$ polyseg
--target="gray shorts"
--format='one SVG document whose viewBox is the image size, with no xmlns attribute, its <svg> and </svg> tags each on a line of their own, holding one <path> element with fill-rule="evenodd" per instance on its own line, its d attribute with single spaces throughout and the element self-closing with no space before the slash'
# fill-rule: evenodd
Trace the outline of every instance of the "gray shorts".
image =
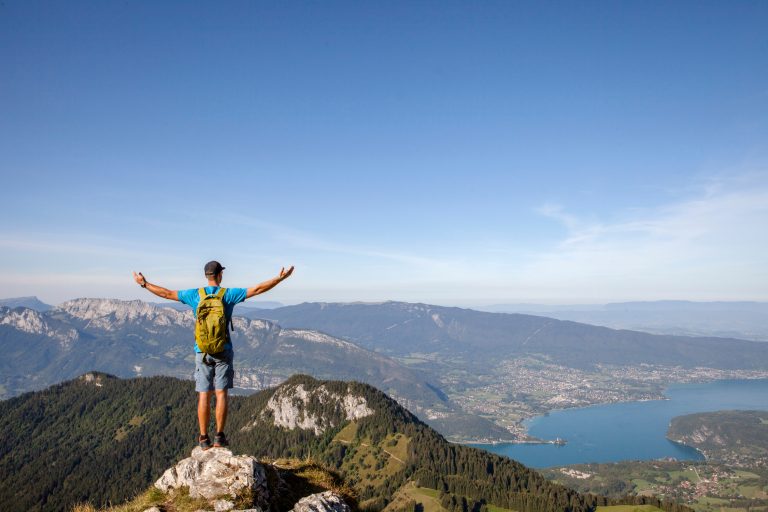
<svg viewBox="0 0 768 512">
<path fill-rule="evenodd" d="M 213 355 L 200 353 L 195 353 L 195 374 L 196 392 L 202 392 L 226 389 L 231 389 L 233 386 L 234 370 L 233 363 L 234 350 L 227 350 L 221 353 Z"/>
</svg>

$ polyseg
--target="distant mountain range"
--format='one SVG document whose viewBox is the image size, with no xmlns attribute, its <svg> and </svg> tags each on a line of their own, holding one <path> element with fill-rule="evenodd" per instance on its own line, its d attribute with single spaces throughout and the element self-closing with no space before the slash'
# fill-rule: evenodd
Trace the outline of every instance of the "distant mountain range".
<svg viewBox="0 0 768 512">
<path fill-rule="evenodd" d="M 725 369 L 768 369 L 768 344 L 727 338 L 657 335 L 627 330 L 619 330 L 538 316 L 521 314 L 491 313 L 459 308 L 397 302 L 375 303 L 307 303 L 264 311 L 245 312 L 248 317 L 270 319 L 285 327 L 313 329 L 353 341 L 371 350 L 398 357 L 436 353 L 443 359 L 459 360 L 480 371 L 502 358 L 538 355 L 568 367 L 589 368 L 597 364 L 628 365 L 651 364 L 690 367 L 698 366 Z"/>
<path fill-rule="evenodd" d="M 759 341 L 768 341 L 768 302 L 703 302 L 681 301 L 651 301 L 638 302 L 611 303 L 603 305 L 552 305 L 530 304 L 501 304 L 477 308 L 481 311 L 534 314 L 564 320 L 568 320 L 620 329 L 629 329 L 658 334 L 729 337 Z"/>
<path fill-rule="evenodd" d="M 642 301 L 601 304 L 553 305 L 525 303 L 480 306 L 471 309 L 484 312 L 528 314 L 618 329 L 633 330 L 657 334 L 702 337 L 722 337 L 758 341 L 768 341 L 768 302 L 729 301 L 700 302 L 676 300 Z M 0 306 L 11 307 L 25 307 L 42 312 L 50 310 L 54 307 L 44 303 L 36 297 L 0 298 Z M 270 310 L 285 307 L 283 303 L 272 301 L 249 301 L 238 305 L 238 311 L 264 309 Z M 185 310 L 185 305 L 169 302 L 160 302 L 158 306 Z"/>
<path fill-rule="evenodd" d="M 0 383 L 6 396 L 52 384 L 92 370 L 98 370 L 124 377 L 147 375 L 169 375 L 190 378 L 194 368 L 193 316 L 189 308 L 184 312 L 139 301 L 125 301 L 102 299 L 75 299 L 43 313 L 30 309 L 0 307 L 0 343 L 4 356 L 0 361 L 2 372 Z M 306 372 L 320 377 L 334 375 L 373 383 L 406 401 L 412 401 L 419 406 L 434 406 L 444 403 L 444 397 L 418 373 L 387 357 L 326 334 L 304 329 L 285 329 L 272 322 L 235 317 L 232 337 L 236 350 L 236 385 L 246 388 L 258 389 L 277 384 L 297 372 Z"/>
<path fill-rule="evenodd" d="M 0 307 L 14 308 L 21 307 L 32 309 L 36 311 L 43 312 L 47 311 L 53 308 L 51 305 L 44 303 L 34 296 L 27 297 L 23 297 L 0 299 Z"/>
<path fill-rule="evenodd" d="M 41 301 L 35 296 L 29 296 L 27 297 L 20 297 L 0 299 L 0 306 L 8 307 L 12 309 L 18 307 L 23 307 L 42 312 L 48 311 L 54 307 Z M 262 301 L 256 300 L 240 304 L 238 308 L 257 309 L 272 309 L 280 307 L 284 307 L 284 304 L 274 301 Z M 153 303 L 159 306 L 166 307 L 170 307 L 181 310 L 186 310 L 187 306 L 174 302 L 163 302 L 161 303 Z"/>
<path fill-rule="evenodd" d="M 701 302 L 678 300 L 663 300 L 661 301 L 638 301 L 601 304 L 553 305 L 527 303 L 507 304 L 498 304 L 473 308 L 478 310 L 492 312 L 523 313 L 542 313 L 560 311 L 631 311 L 635 312 L 644 311 L 666 312 L 683 311 L 717 312 L 724 311 L 750 311 L 758 313 L 768 313 L 768 303 L 752 301 L 723 301 Z"/>
</svg>

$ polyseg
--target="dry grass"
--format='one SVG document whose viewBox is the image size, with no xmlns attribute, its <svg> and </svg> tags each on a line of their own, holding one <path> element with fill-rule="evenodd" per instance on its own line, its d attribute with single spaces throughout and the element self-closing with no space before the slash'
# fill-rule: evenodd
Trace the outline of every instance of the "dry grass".
<svg viewBox="0 0 768 512">
<path fill-rule="evenodd" d="M 297 477 L 304 481 L 307 486 L 314 488 L 319 488 L 333 491 L 345 498 L 356 499 L 356 494 L 353 488 L 346 484 L 340 476 L 335 471 L 325 467 L 310 458 L 306 458 L 302 460 L 296 459 L 277 459 L 272 464 L 276 467 Z"/>
<path fill-rule="evenodd" d="M 164 512 L 192 512 L 202 509 L 208 509 L 211 507 L 207 500 L 202 499 L 190 498 L 187 488 L 179 491 L 166 494 L 153 486 L 148 490 L 123 505 L 112 506 L 99 510 L 90 504 L 78 504 L 70 512 L 142 512 L 147 509 L 153 507 L 158 507 Z"/>
<path fill-rule="evenodd" d="M 265 466 L 271 490 L 276 488 L 277 482 L 283 482 L 290 491 L 283 495 L 277 497 L 277 508 L 281 510 L 288 510 L 301 498 L 308 495 L 329 490 L 339 494 L 353 510 L 357 510 L 357 496 L 355 490 L 344 482 L 338 473 L 323 466 L 310 458 L 302 460 L 296 459 L 278 459 L 273 461 L 271 465 Z"/>
<path fill-rule="evenodd" d="M 81 504 L 77 504 L 73 507 L 71 512 L 99 512 L 91 504 L 87 503 L 79 503 Z"/>
</svg>

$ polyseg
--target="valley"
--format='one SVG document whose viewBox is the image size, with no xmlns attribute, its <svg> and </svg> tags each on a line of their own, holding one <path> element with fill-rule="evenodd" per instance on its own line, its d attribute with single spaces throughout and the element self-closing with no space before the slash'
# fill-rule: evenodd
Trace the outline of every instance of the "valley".
<svg viewBox="0 0 768 512">
<path fill-rule="evenodd" d="M 689 506 L 698 512 L 712 512 L 724 510 L 730 512 L 761 511 L 768 510 L 768 472 L 765 467 L 748 469 L 736 468 L 716 462 L 687 462 L 658 460 L 660 461 L 631 461 L 608 464 L 582 464 L 541 470 L 542 475 L 553 481 L 584 492 L 593 492 L 613 496 L 629 494 L 638 496 L 651 495 L 671 499 Z"/>
</svg>

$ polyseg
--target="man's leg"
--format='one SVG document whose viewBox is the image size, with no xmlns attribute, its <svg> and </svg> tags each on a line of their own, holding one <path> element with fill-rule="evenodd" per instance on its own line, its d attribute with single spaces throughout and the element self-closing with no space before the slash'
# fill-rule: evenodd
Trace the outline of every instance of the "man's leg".
<svg viewBox="0 0 768 512">
<path fill-rule="evenodd" d="M 210 419 L 210 406 L 211 392 L 207 391 L 208 392 L 199 392 L 198 409 L 198 418 L 200 431 L 200 435 L 202 436 L 206 435 Z M 218 390 L 217 392 L 217 424 L 218 422 Z"/>
<path fill-rule="evenodd" d="M 225 427 L 228 407 L 228 389 L 215 389 L 216 401 L 216 417 L 217 433 L 223 432 Z"/>
<path fill-rule="evenodd" d="M 228 410 L 228 389 L 233 388 L 233 379 L 234 375 L 233 362 L 233 350 L 226 350 L 219 358 L 217 362 L 214 384 L 216 399 L 216 422 L 217 430 L 214 442 L 214 447 L 227 447 L 229 444 L 223 432 L 226 425 L 227 414 Z"/>
<path fill-rule="evenodd" d="M 213 383 L 214 374 L 213 367 L 205 361 L 205 355 L 201 353 L 195 353 L 195 389 L 199 394 L 197 411 L 201 441 L 204 441 L 202 436 L 206 436 L 210 419 L 210 403 L 212 392 L 214 388 Z"/>
</svg>

